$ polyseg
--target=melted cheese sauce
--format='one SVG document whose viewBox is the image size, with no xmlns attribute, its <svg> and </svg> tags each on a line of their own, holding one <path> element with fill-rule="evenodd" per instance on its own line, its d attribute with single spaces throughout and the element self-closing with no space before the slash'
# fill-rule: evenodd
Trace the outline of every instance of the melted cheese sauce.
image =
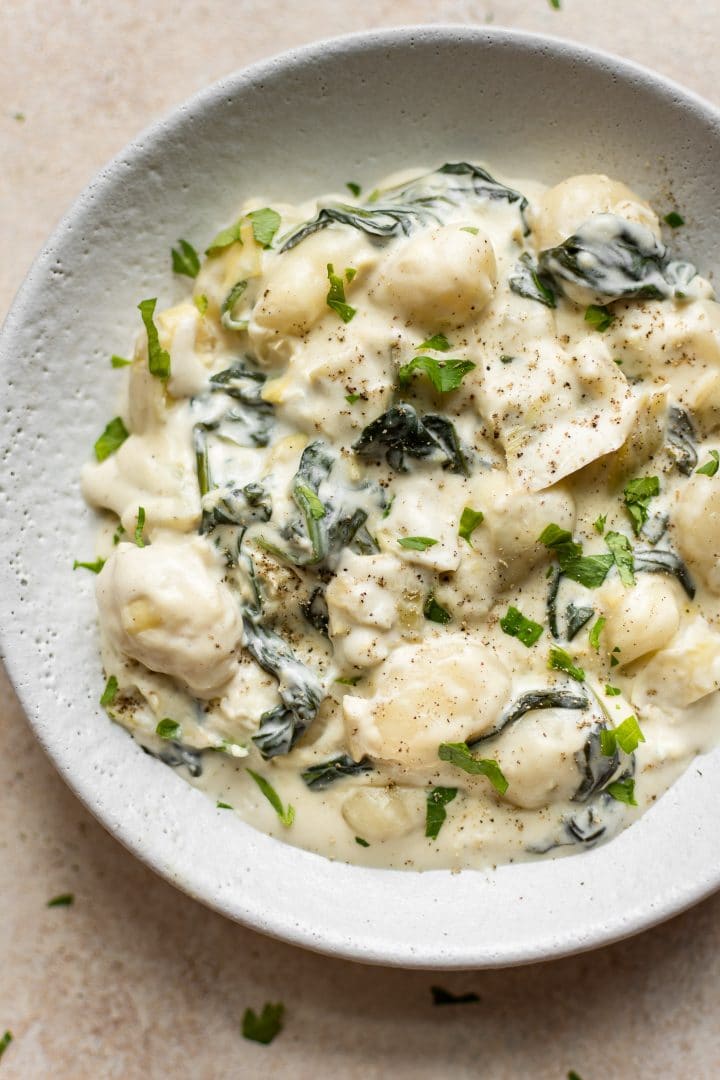
<svg viewBox="0 0 720 1080">
<path fill-rule="evenodd" d="M 535 182 L 501 183 L 473 166 L 447 166 L 433 173 L 409 172 L 387 179 L 368 201 L 334 195 L 267 215 L 260 200 L 245 205 L 235 230 L 215 240 L 186 301 L 155 316 L 160 346 L 170 355 L 170 378 L 151 374 L 146 333 L 138 338 L 120 412 L 130 436 L 106 460 L 86 466 L 82 480 L 87 501 L 107 512 L 98 547 L 106 561 L 97 582 L 103 666 L 119 687 L 107 710 L 145 746 L 244 819 L 287 842 L 345 861 L 399 868 L 474 867 L 580 851 L 631 824 L 720 733 L 720 476 L 711 476 L 720 420 L 720 309 L 694 267 L 669 260 L 655 211 L 623 184 L 602 176 L 573 177 L 547 191 Z M 295 820 L 284 824 L 248 769 L 266 779 Z M 645 741 L 614 739 L 613 731 L 634 716 Z M 552 524 L 561 547 L 547 543 Z"/>
</svg>

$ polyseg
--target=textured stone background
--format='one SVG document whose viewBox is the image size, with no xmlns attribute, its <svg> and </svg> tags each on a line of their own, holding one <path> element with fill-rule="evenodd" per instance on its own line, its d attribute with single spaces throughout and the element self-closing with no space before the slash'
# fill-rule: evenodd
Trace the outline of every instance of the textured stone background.
<svg viewBox="0 0 720 1080">
<path fill-rule="evenodd" d="M 108 836 L 67 790 L 33 740 L 7 681 L 0 671 L 0 1032 L 9 1027 L 16 1037 L 0 1063 L 2 1080 L 271 1077 L 411 1078 L 470 1077 L 561 1080 L 572 1067 L 586 1080 L 720 1076 L 720 1034 L 716 1001 L 720 982 L 720 896 L 638 938 L 594 953 L 541 966 L 492 973 L 428 974 L 366 968 L 307 954 L 226 922 L 157 879 Z M 486 22 L 552 33 L 604 48 L 649 65 L 720 103 L 720 72 L 715 51 L 720 35 L 719 0 L 685 0 L 681 5 L 644 0 L 563 0 L 563 11 L 553 11 L 546 0 L 365 0 L 361 3 L 224 0 L 1 0 L 0 28 L 0 315 L 5 311 L 38 247 L 69 203 L 99 167 L 148 122 L 214 79 L 251 61 L 321 36 L 409 22 Z M 286 1029 L 268 1049 L 242 1040 L 238 1029 L 242 1011 L 268 1000 L 283 1000 L 287 1007 Z M 433 1009 L 428 988 L 434 981 L 456 991 L 475 989 L 482 998 L 480 1005 Z M 75 906 L 48 910 L 46 900 L 63 891 L 75 892 Z"/>
</svg>

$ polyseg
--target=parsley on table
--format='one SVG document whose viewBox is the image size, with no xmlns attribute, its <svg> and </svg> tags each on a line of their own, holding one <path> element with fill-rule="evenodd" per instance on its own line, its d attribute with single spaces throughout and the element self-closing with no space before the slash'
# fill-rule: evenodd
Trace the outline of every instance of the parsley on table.
<svg viewBox="0 0 720 1080">
<path fill-rule="evenodd" d="M 107 680 L 105 687 L 99 701 L 101 706 L 106 707 L 114 703 L 118 690 L 118 679 L 112 674 Z"/>
<path fill-rule="evenodd" d="M 80 568 L 86 569 L 96 574 L 100 572 L 104 565 L 106 560 L 102 558 L 98 558 L 93 562 L 89 562 L 74 560 L 73 565 L 73 570 Z"/>
<path fill-rule="evenodd" d="M 61 894 L 53 898 L 47 902 L 47 907 L 50 908 L 71 906 L 74 902 L 74 894 L 70 893 L 64 893 L 66 894 Z"/>
<path fill-rule="evenodd" d="M 476 1003 L 481 1000 L 478 994 L 472 991 L 460 994 L 455 994 L 437 985 L 430 986 L 434 1006 L 438 1006 L 462 1004 Z"/>
<path fill-rule="evenodd" d="M 111 357 L 111 368 L 116 369 L 122 368 L 127 366 L 131 366 L 132 360 L 123 357 L 116 354 L 112 354 Z"/>
<path fill-rule="evenodd" d="M 0 1039 L 0 1059 L 8 1047 L 13 1040 L 13 1034 L 8 1030 L 6 1030 Z"/>
<path fill-rule="evenodd" d="M 266 1003 L 258 1016 L 252 1008 L 245 1009 L 242 1021 L 242 1034 L 244 1038 L 267 1045 L 279 1034 L 283 1027 L 284 1007 L 283 1003 Z"/>
<path fill-rule="evenodd" d="M 685 224 L 684 218 L 676 211 L 671 211 L 663 217 L 665 223 L 674 229 L 681 227 Z"/>
</svg>

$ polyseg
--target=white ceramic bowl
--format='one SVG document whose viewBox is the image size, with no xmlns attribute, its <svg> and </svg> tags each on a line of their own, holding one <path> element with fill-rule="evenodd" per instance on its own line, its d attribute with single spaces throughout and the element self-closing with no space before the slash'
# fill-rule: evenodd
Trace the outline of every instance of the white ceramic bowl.
<svg viewBox="0 0 720 1080">
<path fill-rule="evenodd" d="M 677 238 L 705 272 L 715 268 L 720 237 L 720 117 L 708 104 L 645 70 L 561 41 L 504 31 L 432 26 L 370 33 L 315 45 L 260 64 L 219 82 L 153 126 L 108 166 L 79 198 L 39 256 L 20 292 L 0 337 L 0 362 L 3 381 L 0 573 L 5 661 L 38 737 L 65 779 L 109 831 L 166 878 L 206 904 L 261 931 L 314 949 L 366 961 L 425 967 L 480 967 L 521 963 L 589 948 L 637 931 L 690 905 L 720 885 L 720 752 L 701 759 L 637 824 L 607 845 L 578 856 L 477 872 L 400 873 L 336 864 L 269 838 L 220 810 L 172 771 L 144 753 L 98 706 L 100 677 L 92 580 L 71 572 L 72 559 L 93 551 L 95 523 L 79 496 L 78 471 L 114 405 L 118 381 L 106 361 L 111 352 L 123 352 L 136 327 L 138 298 L 158 294 L 162 305 L 174 297 L 168 255 L 177 237 L 208 238 L 250 192 L 297 201 L 354 179 L 367 182 L 409 163 L 436 164 L 455 159 L 479 159 L 512 176 L 533 175 L 552 183 L 573 173 L 599 171 L 618 176 L 664 208 L 671 189 L 689 225 Z"/>
</svg>

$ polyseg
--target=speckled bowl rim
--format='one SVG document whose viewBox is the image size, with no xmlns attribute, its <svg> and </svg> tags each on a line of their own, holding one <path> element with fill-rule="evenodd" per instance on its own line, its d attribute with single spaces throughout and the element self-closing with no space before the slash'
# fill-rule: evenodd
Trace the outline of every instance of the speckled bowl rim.
<svg viewBox="0 0 720 1080">
<path fill-rule="evenodd" d="M 280 843 L 217 811 L 210 802 L 168 770 L 142 755 L 123 732 L 111 725 L 97 745 L 64 739 L 48 716 L 49 699 L 35 676 L 32 650 L 23 634 L 24 628 L 17 573 L 10 566 L 11 537 L 6 522 L 0 566 L 3 611 L 2 654 L 34 732 L 67 783 L 113 836 L 168 881 L 215 910 L 263 933 L 324 953 L 372 963 L 424 968 L 475 968 L 507 966 L 558 957 L 612 942 L 656 924 L 702 899 L 720 885 L 720 854 L 710 830 L 687 817 L 698 799 L 696 777 L 686 774 L 642 820 L 608 845 L 576 857 L 486 871 L 403 873 L 346 866 Z M 68 233 L 81 220 L 93 221 L 94 206 L 153 142 L 182 129 L 188 110 L 211 113 L 224 99 L 322 62 L 329 55 L 405 49 L 415 43 L 476 43 L 479 50 L 497 43 L 522 51 L 540 49 L 651 92 L 660 104 L 678 103 L 713 130 L 720 143 L 720 113 L 698 96 L 636 64 L 556 38 L 497 28 L 427 25 L 366 32 L 312 44 L 258 63 L 215 83 L 148 128 L 97 175 L 67 213 L 31 267 L 0 333 L 0 368 L 7 383 L 26 325 L 36 314 L 51 267 L 59 262 Z M 703 758 L 702 806 L 719 812 L 720 760 L 716 752 Z M 94 703 L 84 700 L 68 707 L 79 726 L 104 722 Z M 168 799 L 185 828 L 173 830 L 153 824 Z M 104 778 L 106 745 L 135 780 L 127 788 L 122 769 Z M 10 424 L 2 422 L 3 441 L 10 436 Z M 0 490 L 12 494 L 12 482 Z"/>
</svg>

